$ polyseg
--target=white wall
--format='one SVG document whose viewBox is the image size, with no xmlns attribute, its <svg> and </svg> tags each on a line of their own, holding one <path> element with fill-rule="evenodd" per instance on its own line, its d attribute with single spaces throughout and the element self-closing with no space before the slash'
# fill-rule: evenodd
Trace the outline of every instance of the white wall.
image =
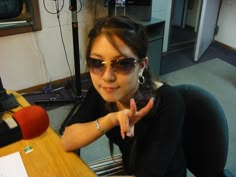
<svg viewBox="0 0 236 177">
<path fill-rule="evenodd" d="M 47 13 L 43 5 L 43 1 L 39 0 L 40 12 L 41 16 L 42 30 L 37 32 L 33 32 L 3 37 L 0 38 L 0 74 L 3 84 L 6 89 L 19 90 L 46 83 L 52 80 L 56 80 L 70 76 L 69 69 L 66 60 L 65 54 L 61 40 L 57 16 Z M 80 44 L 81 71 L 84 72 L 84 60 L 88 29 L 93 23 L 93 18 L 91 9 L 93 9 L 93 3 L 87 0 L 83 0 L 83 9 L 78 15 L 79 36 Z M 65 6 L 60 16 L 64 40 L 70 66 L 74 74 L 74 65 L 73 52 L 71 12 L 69 9 L 69 1 L 65 1 Z M 48 9 L 55 12 L 55 1 L 45 1 Z"/>
<path fill-rule="evenodd" d="M 43 1 L 39 0 L 42 26 L 42 31 L 31 33 L 33 32 L 3 37 L 0 38 L 0 76 L 6 89 L 19 90 L 46 83 L 50 80 L 56 80 L 67 77 L 70 75 L 65 56 L 60 36 L 57 19 L 55 15 L 48 14 L 45 10 L 42 3 Z M 236 17 L 236 13 L 235 9 L 236 5 L 236 0 L 223 0 L 222 7 L 220 11 L 220 16 L 218 24 L 219 26 L 219 32 L 215 39 L 218 41 L 230 46 L 236 49 L 236 25 L 234 22 Z M 97 13 L 95 9 L 95 1 L 91 0 L 82 0 L 83 6 L 82 12 L 78 14 L 80 47 L 81 55 L 81 72 L 85 71 L 84 62 L 87 34 L 94 21 L 94 15 Z M 73 56 L 72 34 L 71 27 L 71 13 L 68 9 L 69 5 L 69 1 L 65 1 L 66 3 L 61 16 L 61 21 L 64 39 L 70 65 L 74 73 Z M 168 24 L 170 20 L 170 11 L 172 0 L 153 0 L 152 15 L 154 17 L 166 20 L 166 24 Z M 169 30 L 168 25 L 166 25 L 164 37 L 163 51 L 167 51 L 168 37 Z M 54 1 L 46 1 L 49 9 L 53 10 L 54 6 Z"/>
<path fill-rule="evenodd" d="M 216 40 L 235 49 L 236 49 L 236 19 L 236 0 L 222 0 L 222 5 L 220 11 L 218 22 L 219 29 L 218 33 L 215 38 L 215 40 Z"/>
</svg>

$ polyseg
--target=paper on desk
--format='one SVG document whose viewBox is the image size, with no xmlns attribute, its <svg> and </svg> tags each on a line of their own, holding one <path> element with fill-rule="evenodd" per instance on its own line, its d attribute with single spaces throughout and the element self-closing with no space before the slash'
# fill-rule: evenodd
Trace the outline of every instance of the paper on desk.
<svg viewBox="0 0 236 177">
<path fill-rule="evenodd" d="M 17 152 L 1 157 L 0 158 L 0 177 L 28 177 L 27 173 L 25 169 L 24 165 L 19 152 Z"/>
</svg>

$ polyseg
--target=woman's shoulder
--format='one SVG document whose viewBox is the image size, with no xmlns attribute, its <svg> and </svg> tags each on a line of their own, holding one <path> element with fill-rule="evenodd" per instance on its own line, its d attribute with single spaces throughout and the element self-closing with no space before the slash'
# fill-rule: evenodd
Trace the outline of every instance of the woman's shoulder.
<svg viewBox="0 0 236 177">
<path fill-rule="evenodd" d="M 176 90 L 175 86 L 172 86 L 166 83 L 163 83 L 161 86 L 156 89 L 156 96 L 157 98 L 162 100 L 163 103 L 163 101 L 166 102 L 177 102 L 179 103 L 183 102 L 183 99 L 181 95 L 177 89 Z"/>
<path fill-rule="evenodd" d="M 178 90 L 174 87 L 176 86 L 172 86 L 166 83 L 159 83 L 161 82 L 157 83 L 156 82 L 157 86 L 156 93 L 163 94 L 179 94 Z"/>
</svg>

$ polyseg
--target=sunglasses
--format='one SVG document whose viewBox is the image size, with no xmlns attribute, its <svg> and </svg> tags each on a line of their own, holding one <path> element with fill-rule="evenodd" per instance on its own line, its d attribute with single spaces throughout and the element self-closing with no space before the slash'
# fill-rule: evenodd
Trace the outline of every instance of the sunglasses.
<svg viewBox="0 0 236 177">
<path fill-rule="evenodd" d="M 123 59 L 117 59 L 110 61 L 110 65 L 114 72 L 125 74 L 127 74 L 131 72 L 135 67 L 135 66 L 138 62 L 138 60 L 133 58 L 125 58 Z M 93 58 L 88 58 L 87 61 L 88 66 L 91 71 L 97 74 L 100 74 L 104 72 L 106 67 L 106 64 L 109 63 L 102 60 Z"/>
</svg>

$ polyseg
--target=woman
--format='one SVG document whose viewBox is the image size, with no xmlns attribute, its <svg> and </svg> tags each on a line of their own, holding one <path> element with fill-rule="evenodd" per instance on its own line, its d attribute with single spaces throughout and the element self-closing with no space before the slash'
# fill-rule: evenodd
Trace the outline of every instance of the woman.
<svg viewBox="0 0 236 177">
<path fill-rule="evenodd" d="M 182 177 L 186 176 L 186 170 L 184 154 L 182 144 L 182 129 L 184 117 L 184 104 L 180 95 L 169 85 L 159 82 L 156 84 L 152 81 L 148 66 L 148 59 L 147 54 L 148 42 L 144 27 L 131 18 L 123 16 L 116 16 L 112 17 L 106 17 L 98 20 L 94 27 L 89 34 L 89 44 L 87 50 L 87 63 L 92 82 L 92 86 L 89 90 L 83 103 L 74 118 L 70 126 L 66 127 L 61 140 L 64 151 L 72 151 L 83 147 L 99 138 L 105 133 L 109 139 L 110 142 L 118 145 L 122 154 L 123 162 L 127 175 L 138 177 Z"/>
</svg>

